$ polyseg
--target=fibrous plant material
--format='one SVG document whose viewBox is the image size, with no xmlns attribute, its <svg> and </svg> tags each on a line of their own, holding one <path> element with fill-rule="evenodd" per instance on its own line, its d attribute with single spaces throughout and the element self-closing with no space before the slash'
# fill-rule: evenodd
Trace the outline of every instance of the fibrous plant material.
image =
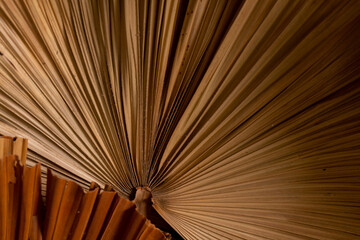
<svg viewBox="0 0 360 240">
<path fill-rule="evenodd" d="M 357 239 L 360 234 L 360 191 L 359 187 L 360 123 L 360 43 L 360 1 L 271 1 L 220 1 L 216 0 L 172 1 L 115 0 L 93 1 L 20 1 L 4 0 L 0 5 L 0 134 L 26 137 L 29 141 L 28 162 L 38 162 L 85 186 L 94 180 L 101 186 L 108 183 L 123 197 L 128 197 L 134 188 L 146 186 L 151 189 L 154 209 L 185 239 Z"/>
<path fill-rule="evenodd" d="M 96 184 L 92 182 L 90 190 L 86 192 L 75 182 L 54 176 L 48 169 L 46 191 L 46 201 L 42 202 L 41 191 L 41 169 L 40 164 L 30 167 L 25 166 L 26 161 L 26 139 L 18 138 L 14 140 L 9 137 L 0 137 L 0 184 L 1 188 L 0 195 L 0 239 L 9 240 L 21 239 L 25 240 L 56 239 L 119 239 L 166 240 L 168 235 L 159 230 L 137 210 L 135 204 L 130 201 L 120 197 L 116 193 L 103 190 Z"/>
</svg>

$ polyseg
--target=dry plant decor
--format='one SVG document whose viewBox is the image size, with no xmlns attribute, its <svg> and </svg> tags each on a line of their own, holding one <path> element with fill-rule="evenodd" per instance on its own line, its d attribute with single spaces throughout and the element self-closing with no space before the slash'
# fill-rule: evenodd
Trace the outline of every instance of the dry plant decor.
<svg viewBox="0 0 360 240">
<path fill-rule="evenodd" d="M 155 1 L 137 0 L 40 0 L 1 0 L 0 5 L 0 130 L 1 135 L 28 138 L 27 164 L 40 163 L 85 188 L 94 180 L 102 188 L 109 183 L 121 197 L 126 198 L 137 188 L 150 188 L 153 207 L 184 239 L 360 239 L 360 233 L 360 31 L 360 1 L 323 0 L 265 0 L 188 0 Z"/>
</svg>

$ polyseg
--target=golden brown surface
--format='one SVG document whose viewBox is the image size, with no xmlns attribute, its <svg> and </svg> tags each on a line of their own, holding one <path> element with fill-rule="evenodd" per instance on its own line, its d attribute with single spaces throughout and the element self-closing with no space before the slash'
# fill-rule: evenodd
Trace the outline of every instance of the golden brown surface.
<svg viewBox="0 0 360 240">
<path fill-rule="evenodd" d="M 0 240 L 10 240 L 21 239 L 25 240 L 56 239 L 122 239 L 126 240 L 137 239 L 165 239 L 165 235 L 136 210 L 132 202 L 117 196 L 119 201 L 112 203 L 116 192 L 101 191 L 99 196 L 99 186 L 94 183 L 90 185 L 95 188 L 85 193 L 77 183 L 65 180 L 55 176 L 48 169 L 47 180 L 46 208 L 44 208 L 41 196 L 41 172 L 40 163 L 30 168 L 21 165 L 26 161 L 26 147 L 18 146 L 26 143 L 25 139 L 18 138 L 14 141 L 8 137 L 0 137 L 0 182 L 1 186 L 0 197 L 0 224 Z M 111 204 L 115 208 L 113 212 L 108 211 Z M 110 201 L 105 200 L 111 195 Z M 106 221 L 106 216 L 111 221 Z M 19 156 L 25 159 L 20 160 Z"/>
<path fill-rule="evenodd" d="M 185 239 L 273 239 L 277 240 L 308 239 L 360 239 L 360 223 L 360 133 L 360 1 L 324 0 L 233 0 L 155 1 L 135 0 L 22 1 L 4 0 L 0 5 L 0 134 L 29 138 L 28 163 L 34 165 L 38 162 L 65 178 L 86 187 L 94 180 L 102 187 L 108 182 L 122 197 L 128 197 L 133 189 L 142 186 L 150 186 L 155 210 Z M 104 218 L 106 222 L 121 222 L 121 219 Z M 110 206 L 109 212 L 118 211 L 115 206 Z M 0 209 L 4 209 L 4 201 L 0 200 Z M 47 180 L 43 178 L 42 185 L 44 190 Z M 3 185 L 7 176 L 1 176 Z"/>
</svg>

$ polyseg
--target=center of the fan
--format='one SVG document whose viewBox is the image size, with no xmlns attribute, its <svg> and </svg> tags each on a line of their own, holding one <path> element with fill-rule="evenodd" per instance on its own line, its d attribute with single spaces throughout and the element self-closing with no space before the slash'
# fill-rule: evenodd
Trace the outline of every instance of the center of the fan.
<svg viewBox="0 0 360 240">
<path fill-rule="evenodd" d="M 152 199 L 151 189 L 148 187 L 137 187 L 135 197 L 133 201 L 136 205 L 138 212 L 139 212 L 146 217 L 148 217 L 148 215 L 151 209 L 152 204 L 151 197 Z"/>
</svg>

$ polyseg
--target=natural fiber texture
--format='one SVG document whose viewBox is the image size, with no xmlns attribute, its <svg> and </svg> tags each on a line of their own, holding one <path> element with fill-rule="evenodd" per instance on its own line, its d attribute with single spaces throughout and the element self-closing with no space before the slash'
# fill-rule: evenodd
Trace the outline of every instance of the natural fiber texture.
<svg viewBox="0 0 360 240">
<path fill-rule="evenodd" d="M 175 1 L 13 1 L 1 2 L 0 41 L 0 134 L 29 138 L 30 158 L 85 183 L 94 180 L 100 183 L 110 183 L 122 196 L 128 196 L 134 187 L 147 186 L 151 189 L 156 210 L 186 239 L 308 239 L 355 239 L 360 237 L 360 130 L 360 30 L 360 1 L 354 1 Z"/>
<path fill-rule="evenodd" d="M 96 182 L 92 182 L 87 192 L 78 184 L 73 181 L 68 181 L 53 174 L 51 170 L 47 170 L 46 201 L 41 201 L 41 167 L 39 163 L 32 167 L 25 167 L 27 150 L 27 139 L 0 136 L 0 239 L 9 240 L 45 240 L 50 239 L 54 240 L 67 239 L 73 240 L 84 239 L 125 239 L 164 240 L 169 238 L 164 233 L 153 225 L 138 211 L 141 200 L 135 203 L 120 197 L 114 191 L 106 189 L 101 190 Z"/>
</svg>

